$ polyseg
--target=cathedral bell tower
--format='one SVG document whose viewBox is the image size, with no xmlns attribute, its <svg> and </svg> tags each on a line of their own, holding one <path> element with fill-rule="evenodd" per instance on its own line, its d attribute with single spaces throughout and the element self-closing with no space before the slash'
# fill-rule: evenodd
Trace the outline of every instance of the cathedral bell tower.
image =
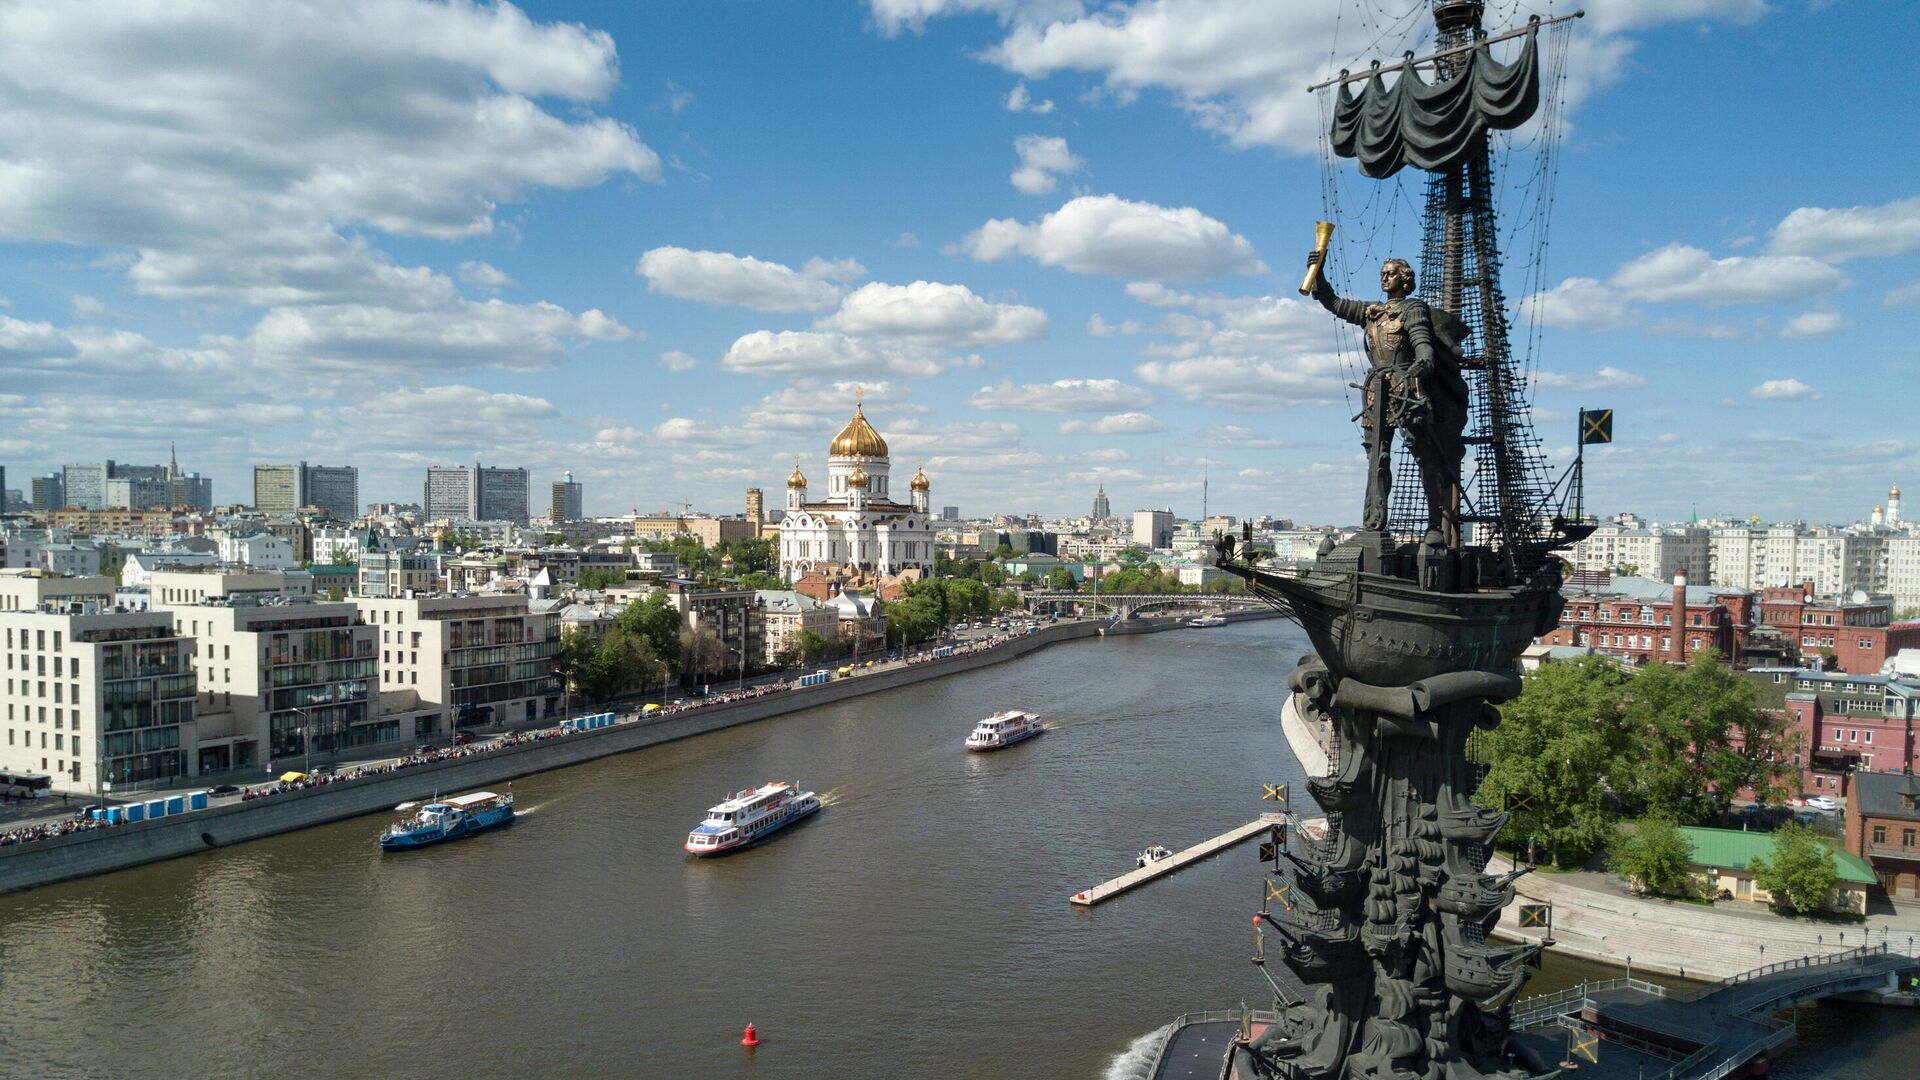
<svg viewBox="0 0 1920 1080">
<path fill-rule="evenodd" d="M 785 507 L 788 512 L 799 512 L 806 500 L 808 480 L 801 471 L 797 455 L 794 468 L 787 480 L 787 494 Z"/>
<path fill-rule="evenodd" d="M 923 465 L 911 479 L 910 484 L 911 493 L 910 504 L 914 511 L 924 514 L 929 513 L 930 497 L 930 482 L 925 474 Z"/>
</svg>

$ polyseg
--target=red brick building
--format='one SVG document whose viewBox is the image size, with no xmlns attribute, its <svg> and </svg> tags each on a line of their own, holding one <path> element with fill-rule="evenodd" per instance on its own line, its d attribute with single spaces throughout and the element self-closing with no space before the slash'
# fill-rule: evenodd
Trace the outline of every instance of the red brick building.
<svg viewBox="0 0 1920 1080">
<path fill-rule="evenodd" d="M 1892 623 L 1893 596 L 1855 592 L 1849 597 L 1816 597 L 1811 582 L 1764 589 L 1760 601 L 1760 623 L 1778 630 L 1790 642 L 1798 646 L 1803 664 L 1829 666 L 1850 674 L 1875 674 L 1901 648 L 1920 648 L 1920 623 Z"/>
<path fill-rule="evenodd" d="M 1866 859 L 1889 897 L 1907 899 L 1920 898 L 1920 778 L 1904 774 L 1860 773 L 1853 778 L 1844 842 L 1845 850 Z"/>
<path fill-rule="evenodd" d="M 1916 771 L 1920 766 L 1920 683 L 1877 675 L 1856 675 L 1812 669 L 1754 668 L 1743 673 L 1759 685 L 1763 703 L 1787 718 L 1794 765 L 1799 767 L 1801 790 L 1808 794 L 1845 795 L 1850 776 L 1890 772 Z"/>
<path fill-rule="evenodd" d="M 1587 577 L 1583 583 L 1590 590 L 1568 594 L 1559 626 L 1539 640 L 1546 645 L 1590 646 L 1600 653 L 1634 663 L 1657 661 L 1680 663 L 1703 648 L 1714 648 L 1730 661 L 1738 660 L 1753 622 L 1755 596 L 1742 590 L 1687 585 L 1684 573 L 1678 573 L 1672 586 L 1638 577 L 1609 578 L 1603 582 Z"/>
</svg>

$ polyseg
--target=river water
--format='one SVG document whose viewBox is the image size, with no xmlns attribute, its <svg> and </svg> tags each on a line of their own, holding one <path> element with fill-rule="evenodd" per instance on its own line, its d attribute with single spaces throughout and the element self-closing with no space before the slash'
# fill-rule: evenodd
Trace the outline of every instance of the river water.
<svg viewBox="0 0 1920 1080">
<path fill-rule="evenodd" d="M 0 1077 L 484 1076 L 976 1078 L 1129 1076 L 1146 1036 L 1179 1012 L 1265 1000 L 1248 956 L 1262 876 L 1250 847 L 1237 849 L 1088 912 L 1069 906 L 1068 895 L 1131 868 L 1134 853 L 1151 842 L 1179 848 L 1254 818 L 1261 783 L 1300 779 L 1274 719 L 1285 672 L 1307 646 L 1294 627 L 1268 622 L 1061 645 L 1004 665 L 548 774 L 514 785 L 523 817 L 509 830 L 407 855 L 381 855 L 372 841 L 385 819 L 368 818 L 0 899 Z M 1865 1006 L 1825 1007 L 1779 1075 L 1797 1080 L 1886 1075 L 1876 1064 L 1920 1061 L 1920 1016 Z M 746 785 L 789 777 L 823 793 L 826 811 L 763 845 L 722 859 L 691 861 L 679 845 L 706 807 Z M 959 743 L 976 718 L 1009 705 L 1041 712 L 1049 734 L 1000 754 L 968 755 Z M 1542 992 L 1610 971 L 1554 958 L 1529 988 Z M 751 1054 L 736 1045 L 749 1020 L 765 1042 Z M 1864 1025 L 1888 1036 L 1876 1047 L 1854 1038 Z"/>
</svg>

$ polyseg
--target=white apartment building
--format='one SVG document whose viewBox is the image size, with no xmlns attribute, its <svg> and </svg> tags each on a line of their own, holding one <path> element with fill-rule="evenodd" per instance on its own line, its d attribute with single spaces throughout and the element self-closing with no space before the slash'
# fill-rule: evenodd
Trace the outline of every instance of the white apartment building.
<svg viewBox="0 0 1920 1080">
<path fill-rule="evenodd" d="M 1896 615 L 1920 610 L 1920 534 L 1900 533 L 1886 538 L 1886 591 L 1894 596 Z"/>
<path fill-rule="evenodd" d="M 244 536 L 225 536 L 218 540 L 218 552 L 222 562 L 230 565 L 247 567 L 259 570 L 291 570 L 299 564 L 293 545 L 285 539 L 268 532 L 259 532 Z"/>
<path fill-rule="evenodd" d="M 352 603 L 314 603 L 310 594 L 276 595 L 244 591 L 219 595 L 181 587 L 167 579 L 257 577 L 253 575 L 163 573 L 153 601 L 156 611 L 171 618 L 176 633 L 193 641 L 192 661 L 198 677 L 196 771 L 295 765 L 295 757 L 395 739 L 398 732 L 383 730 L 372 706 L 378 691 L 374 629 L 361 623 Z M 180 598 L 162 603 L 161 594 Z"/>
<path fill-rule="evenodd" d="M 524 593 L 476 596 L 359 597 L 352 601 L 376 635 L 382 690 L 408 690 L 417 695 L 422 735 L 448 731 L 447 721 L 459 727 L 526 721 L 560 714 L 563 690 L 555 669 L 560 635 L 557 612 L 533 610 Z"/>
<path fill-rule="evenodd" d="M 1171 544 L 1173 533 L 1173 516 L 1170 510 L 1135 510 L 1132 516 L 1132 543 L 1136 546 L 1152 549 L 1168 548 Z"/>
<path fill-rule="evenodd" d="M 1683 572 L 1693 581 L 1710 581 L 1711 530 L 1699 525 L 1644 526 L 1615 522 L 1601 525 L 1589 536 L 1572 546 L 1569 556 L 1576 570 L 1634 574 L 1658 580 L 1670 580 L 1676 572 Z"/>
<path fill-rule="evenodd" d="M 1799 522 L 1774 525 L 1743 524 L 1714 527 L 1709 538 L 1709 583 L 1754 591 L 1777 585 L 1813 581 L 1816 594 L 1845 596 L 1857 590 L 1872 593 L 1888 591 L 1888 535 L 1868 528 L 1842 529 L 1809 526 Z"/>
<path fill-rule="evenodd" d="M 32 572 L 0 572 L 0 676 L 5 695 L 0 696 L 0 771 L 47 775 L 56 787 L 95 796 L 108 786 L 173 779 L 195 773 L 195 676 L 192 665 L 193 641 L 178 634 L 165 613 L 117 611 L 112 602 L 115 584 L 107 577 L 58 578 Z"/>
</svg>

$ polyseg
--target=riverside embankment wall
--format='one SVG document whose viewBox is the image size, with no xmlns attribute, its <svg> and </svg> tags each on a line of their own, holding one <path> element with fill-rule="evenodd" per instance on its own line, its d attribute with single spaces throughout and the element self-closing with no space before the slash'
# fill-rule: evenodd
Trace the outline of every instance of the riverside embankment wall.
<svg viewBox="0 0 1920 1080">
<path fill-rule="evenodd" d="M 987 650 L 880 671 L 762 697 L 513 746 L 496 751 L 404 768 L 396 771 L 150 821 L 85 832 L 34 843 L 0 847 L 0 894 L 191 854 L 380 811 L 434 795 L 499 784 L 512 779 L 989 666 L 1024 656 L 1052 644 L 1100 636 L 1105 623 L 1075 623 L 1047 627 Z"/>
</svg>

